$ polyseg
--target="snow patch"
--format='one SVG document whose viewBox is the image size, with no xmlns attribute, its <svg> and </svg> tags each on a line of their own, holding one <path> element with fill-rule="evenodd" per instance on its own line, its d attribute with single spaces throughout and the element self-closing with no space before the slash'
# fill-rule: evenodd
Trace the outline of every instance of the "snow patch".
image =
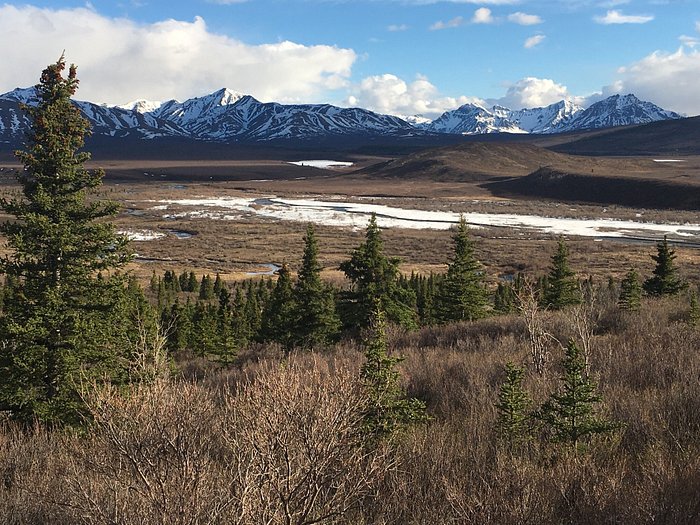
<svg viewBox="0 0 700 525">
<path fill-rule="evenodd" d="M 164 237 L 167 235 L 165 233 L 157 232 L 150 230 L 122 230 L 116 232 L 121 235 L 125 235 L 130 241 L 150 241 L 159 239 Z"/>
<path fill-rule="evenodd" d="M 301 161 L 297 161 L 289 162 L 289 164 L 298 165 L 296 166 L 312 167 L 322 169 L 329 169 L 343 167 L 349 167 L 355 164 L 352 162 L 348 162 L 328 160 L 303 160 Z"/>
</svg>

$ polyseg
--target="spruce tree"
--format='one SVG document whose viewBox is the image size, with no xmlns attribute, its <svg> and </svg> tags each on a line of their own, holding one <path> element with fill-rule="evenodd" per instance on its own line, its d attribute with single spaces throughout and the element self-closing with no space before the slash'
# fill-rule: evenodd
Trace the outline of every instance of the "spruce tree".
<svg viewBox="0 0 700 525">
<path fill-rule="evenodd" d="M 36 88 L 38 106 L 25 109 L 31 121 L 26 150 L 15 153 L 25 166 L 18 179 L 22 187 L 22 196 L 0 202 L 2 210 L 17 219 L 0 225 L 0 231 L 5 234 L 10 252 L 1 262 L 1 271 L 14 280 L 17 288 L 0 321 L 0 408 L 20 418 L 37 418 L 51 422 L 79 422 L 82 406 L 78 390 L 81 379 L 100 378 L 115 379 L 123 375 L 124 350 L 111 343 L 119 331 L 127 330 L 127 324 L 112 319 L 110 314 L 124 292 L 123 279 L 112 272 L 128 261 L 126 237 L 117 235 L 112 224 L 103 220 L 117 214 L 116 203 L 86 198 L 100 186 L 104 174 L 101 170 L 87 171 L 83 166 L 90 154 L 81 151 L 89 125 L 70 101 L 78 86 L 75 66 L 71 65 L 67 77 L 63 76 L 66 65 L 63 57 L 45 69 Z M 97 276 L 99 271 L 105 272 L 101 280 Z"/>
<path fill-rule="evenodd" d="M 568 262 L 569 254 L 569 250 L 562 237 L 558 239 L 557 251 L 551 258 L 551 264 L 549 273 L 543 285 L 543 300 L 544 306 L 554 309 L 560 309 L 570 305 L 579 304 L 581 301 L 581 295 L 579 286 L 574 273 L 571 269 Z"/>
<path fill-rule="evenodd" d="M 508 363 L 505 370 L 506 374 L 505 380 L 501 385 L 496 406 L 498 412 L 496 424 L 496 429 L 498 437 L 512 447 L 526 439 L 529 431 L 529 423 L 530 417 L 528 412 L 531 402 L 530 398 L 523 388 L 524 369 L 517 367 L 512 363 Z"/>
<path fill-rule="evenodd" d="M 304 240 L 305 244 L 302 265 L 298 273 L 298 278 L 294 292 L 294 297 L 297 315 L 294 328 L 295 345 L 306 348 L 323 347 L 332 342 L 338 334 L 340 329 L 340 321 L 336 312 L 334 292 L 321 278 L 321 267 L 318 261 L 318 245 L 313 225 L 309 223 Z"/>
<path fill-rule="evenodd" d="M 584 357 L 573 340 L 568 344 L 563 362 L 564 373 L 561 378 L 562 386 L 561 390 L 552 394 L 539 411 L 538 416 L 545 424 L 550 434 L 552 441 L 571 444 L 576 448 L 581 442 L 589 440 L 593 435 L 609 433 L 621 426 L 596 415 L 595 405 L 601 401 L 600 395 L 596 393 L 597 385 L 586 375 L 586 366 Z"/>
<path fill-rule="evenodd" d="M 361 378 L 367 397 L 367 404 L 365 408 L 363 427 L 370 441 L 386 439 L 411 424 L 428 420 L 424 402 L 414 398 L 407 398 L 405 391 L 401 384 L 400 375 L 396 367 L 401 359 L 389 355 L 386 334 L 386 325 L 384 315 L 377 302 L 370 316 L 370 326 L 364 341 L 365 351 L 365 362 L 361 369 Z"/>
<path fill-rule="evenodd" d="M 387 257 L 384 253 L 383 242 L 376 220 L 376 215 L 372 214 L 365 233 L 365 242 L 355 249 L 350 259 L 341 263 L 340 268 L 352 284 L 351 290 L 342 294 L 342 317 L 347 328 L 367 327 L 374 308 L 377 302 L 389 321 L 407 328 L 417 328 L 417 315 L 415 309 L 416 295 L 410 290 L 399 286 L 399 259 Z"/>
<path fill-rule="evenodd" d="M 441 323 L 460 321 L 470 321 L 484 317 L 486 313 L 487 291 L 484 286 L 482 274 L 482 267 L 475 257 L 473 243 L 470 238 L 468 226 L 465 218 L 462 214 L 454 237 L 454 257 L 448 268 L 447 273 L 438 290 L 435 307 L 437 320 Z"/>
<path fill-rule="evenodd" d="M 639 278 L 639 276 L 635 269 L 630 269 L 621 282 L 620 295 L 619 294 L 618 304 L 619 308 L 623 310 L 635 311 L 639 309 L 641 305 L 642 287 Z"/>
<path fill-rule="evenodd" d="M 261 340 L 270 341 L 278 342 L 288 351 L 293 348 L 295 339 L 295 331 L 296 307 L 293 284 L 290 271 L 287 265 L 283 264 L 277 274 L 278 278 L 270 299 L 267 303 L 264 310 L 261 327 Z"/>
<path fill-rule="evenodd" d="M 656 262 L 656 266 L 651 277 L 646 280 L 643 285 L 644 291 L 651 296 L 676 295 L 686 288 L 686 285 L 678 275 L 678 272 L 674 264 L 676 257 L 675 252 L 669 248 L 666 235 L 663 240 L 657 243 L 657 255 L 651 255 L 652 259 Z"/>
</svg>

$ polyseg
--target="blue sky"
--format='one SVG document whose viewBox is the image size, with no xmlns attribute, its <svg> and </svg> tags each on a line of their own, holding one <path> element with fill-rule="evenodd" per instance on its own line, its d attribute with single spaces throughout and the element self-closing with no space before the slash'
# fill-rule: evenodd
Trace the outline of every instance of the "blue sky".
<svg viewBox="0 0 700 525">
<path fill-rule="evenodd" d="M 489 1 L 379 0 L 220 0 L 162 1 L 140 0 L 76 2 L 56 0 L 0 4 L 0 44 L 3 50 L 3 71 L 0 77 L 0 92 L 35 83 L 41 68 L 66 49 L 67 59 L 78 64 L 82 86 L 79 98 L 117 104 L 140 98 L 159 100 L 202 95 L 225 86 L 263 99 L 284 102 L 327 102 L 343 105 L 356 105 L 399 115 L 422 114 L 432 117 L 467 102 L 499 103 L 513 108 L 544 105 L 567 97 L 584 105 L 616 92 L 633 92 L 664 107 L 688 114 L 700 114 L 700 96 L 695 84 L 700 77 L 700 0 L 493 0 Z"/>
</svg>

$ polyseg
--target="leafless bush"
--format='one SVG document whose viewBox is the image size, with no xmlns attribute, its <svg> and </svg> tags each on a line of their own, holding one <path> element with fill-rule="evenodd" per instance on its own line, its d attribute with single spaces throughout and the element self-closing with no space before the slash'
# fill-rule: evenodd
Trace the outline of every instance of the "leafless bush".
<svg viewBox="0 0 700 525">
<path fill-rule="evenodd" d="M 230 397 L 226 406 L 227 420 L 232 422 L 224 428 L 224 438 L 236 457 L 245 457 L 246 472 L 236 480 L 242 484 L 237 491 L 245 496 L 240 500 L 239 517 L 242 523 L 258 523 L 303 524 L 353 522 L 348 517 L 375 489 L 377 483 L 392 466 L 388 456 L 384 450 L 369 448 L 365 445 L 361 428 L 365 399 L 354 373 L 342 371 L 331 374 L 322 372 L 318 367 L 306 372 L 293 362 L 260 371 L 254 381 L 240 391 L 236 397 Z"/>
</svg>

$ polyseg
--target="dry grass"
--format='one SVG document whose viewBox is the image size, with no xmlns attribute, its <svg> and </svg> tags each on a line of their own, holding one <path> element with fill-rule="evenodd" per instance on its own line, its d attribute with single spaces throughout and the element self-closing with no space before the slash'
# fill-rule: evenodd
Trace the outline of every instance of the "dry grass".
<svg viewBox="0 0 700 525">
<path fill-rule="evenodd" d="M 561 352 L 556 345 L 545 375 L 533 373 L 525 324 L 517 315 L 412 332 L 391 331 L 390 346 L 405 359 L 400 366 L 409 393 L 426 401 L 433 420 L 379 450 L 362 447 L 358 428 L 363 398 L 356 378 L 362 355 L 354 342 L 344 342 L 328 354 L 300 354 L 285 362 L 276 348 L 251 347 L 239 367 L 220 372 L 209 369 L 198 382 L 171 380 L 136 386 L 130 393 L 95 389 L 88 398 L 95 421 L 81 434 L 4 426 L 0 436 L 0 505 L 5 524 L 107 523 L 360 523 L 395 524 L 451 523 L 558 524 L 694 524 L 700 522 L 700 353 L 700 331 L 686 325 L 687 306 L 683 300 L 647 300 L 639 313 L 620 313 L 612 303 L 603 304 L 591 341 L 589 363 L 603 398 L 602 411 L 626 426 L 615 435 L 592 442 L 585 451 L 533 441 L 523 448 L 509 450 L 496 439 L 494 405 L 506 361 L 527 366 L 526 387 L 537 406 L 556 388 Z M 546 315 L 547 329 L 561 341 L 576 335 L 569 312 Z"/>
</svg>

